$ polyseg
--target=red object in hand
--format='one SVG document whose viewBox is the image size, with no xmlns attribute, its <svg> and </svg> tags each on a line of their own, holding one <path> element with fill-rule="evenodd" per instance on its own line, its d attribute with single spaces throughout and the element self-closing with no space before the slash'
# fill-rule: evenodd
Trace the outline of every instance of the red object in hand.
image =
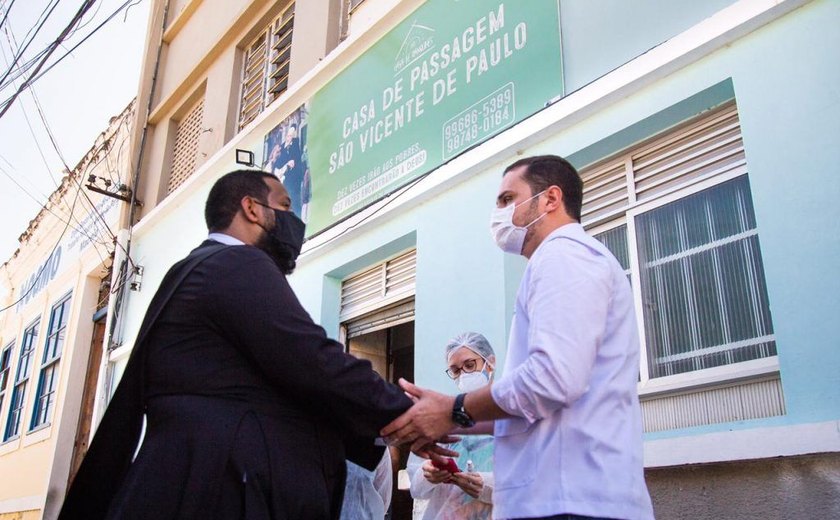
<svg viewBox="0 0 840 520">
<path fill-rule="evenodd" d="M 447 471 L 453 474 L 461 472 L 454 459 L 450 458 L 445 458 L 445 462 L 441 462 L 432 458 L 432 465 L 439 469 Z"/>
</svg>

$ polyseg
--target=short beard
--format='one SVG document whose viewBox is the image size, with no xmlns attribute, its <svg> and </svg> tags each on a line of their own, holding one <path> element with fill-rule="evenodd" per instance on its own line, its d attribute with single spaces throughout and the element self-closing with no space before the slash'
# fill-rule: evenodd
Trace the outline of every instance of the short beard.
<svg viewBox="0 0 840 520">
<path fill-rule="evenodd" d="M 278 241 L 267 231 L 263 231 L 260 237 L 254 245 L 266 253 L 274 262 L 282 273 L 287 276 L 293 273 L 296 264 L 294 253 L 289 246 Z"/>
<path fill-rule="evenodd" d="M 539 216 L 537 206 L 538 201 L 534 198 L 529 205 L 528 209 L 528 213 L 525 220 L 524 225 L 527 225 L 535 221 Z M 533 241 L 535 232 L 533 224 L 527 228 L 525 236 L 523 240 L 523 244 L 522 249 L 525 250 L 526 246 L 529 242 Z"/>
</svg>

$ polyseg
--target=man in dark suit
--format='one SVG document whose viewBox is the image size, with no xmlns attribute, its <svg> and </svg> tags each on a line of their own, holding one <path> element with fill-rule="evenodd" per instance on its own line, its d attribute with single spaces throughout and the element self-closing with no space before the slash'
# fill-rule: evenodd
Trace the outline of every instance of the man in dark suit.
<svg viewBox="0 0 840 520">
<path fill-rule="evenodd" d="M 150 304 L 125 373 L 62 507 L 61 519 L 136 518 L 177 519 L 316 519 L 339 518 L 347 458 L 372 469 L 381 458 L 383 448 L 373 445 L 380 429 L 412 405 L 399 388 L 380 379 L 369 363 L 345 354 L 342 345 L 328 338 L 302 307 L 285 278 L 293 268 L 303 240 L 304 224 L 289 210 L 290 199 L 282 184 L 269 173 L 241 170 L 220 177 L 209 194 L 204 215 L 210 232 L 208 239 L 170 270 Z M 145 413 L 147 428 L 139 450 L 135 454 Z"/>
</svg>

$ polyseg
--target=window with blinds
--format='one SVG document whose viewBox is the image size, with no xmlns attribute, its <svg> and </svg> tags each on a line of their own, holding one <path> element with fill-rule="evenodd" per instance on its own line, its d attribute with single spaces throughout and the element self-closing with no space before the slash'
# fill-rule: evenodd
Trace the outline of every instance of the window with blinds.
<svg viewBox="0 0 840 520">
<path fill-rule="evenodd" d="M 648 366 L 642 367 L 644 379 L 662 377 L 758 359 L 776 355 L 776 346 L 737 110 L 733 102 L 626 153 L 581 171 L 584 187 L 583 225 L 606 230 L 594 235 L 612 251 L 629 275 L 643 307 L 636 310 L 643 320 Z M 693 186 L 702 181 L 707 188 L 700 190 Z M 638 266 L 638 273 L 631 273 L 631 266 Z"/>
<path fill-rule="evenodd" d="M 2 353 L 0 353 L 0 410 L 2 410 L 8 384 L 14 341 L 12 341 L 3 348 Z"/>
<path fill-rule="evenodd" d="M 21 343 L 17 366 L 7 419 L 3 437 L 3 442 L 19 436 L 27 388 L 30 377 L 35 347 L 36 349 L 40 319 L 26 328 Z"/>
<path fill-rule="evenodd" d="M 371 326 L 390 326 L 397 323 L 391 323 L 387 320 L 397 319 L 401 322 L 413 320 L 413 301 L 407 306 L 397 305 L 415 294 L 416 250 L 411 250 L 342 281 L 341 296 L 340 321 L 345 322 L 351 321 L 365 315 L 371 323 L 356 323 L 350 328 L 361 330 L 373 330 Z"/>
<path fill-rule="evenodd" d="M 249 123 L 288 88 L 292 39 L 294 24 L 294 2 L 292 2 L 252 41 L 245 47 L 244 52 L 239 115 L 239 130 L 243 128 Z"/>
<path fill-rule="evenodd" d="M 55 405 L 56 395 L 58 385 L 60 360 L 62 354 L 70 311 L 70 294 L 54 305 L 51 312 L 46 343 L 45 347 L 36 390 L 35 404 L 29 429 L 34 429 L 49 423 Z"/>
<path fill-rule="evenodd" d="M 185 114 L 177 126 L 172 155 L 172 164 L 167 189 L 167 194 L 171 193 L 195 172 L 199 138 L 202 132 L 204 101 L 204 96 Z"/>
</svg>

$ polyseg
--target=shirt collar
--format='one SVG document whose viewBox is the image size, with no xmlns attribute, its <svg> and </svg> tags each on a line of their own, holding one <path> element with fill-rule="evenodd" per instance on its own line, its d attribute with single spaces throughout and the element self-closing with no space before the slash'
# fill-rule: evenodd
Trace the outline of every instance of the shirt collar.
<svg viewBox="0 0 840 520">
<path fill-rule="evenodd" d="M 562 237 L 578 238 L 588 236 L 582 225 L 577 222 L 571 222 L 556 229 L 544 238 L 532 255 L 531 258 L 543 247 L 543 245 L 554 239 Z"/>
<path fill-rule="evenodd" d="M 227 234 L 217 232 L 213 232 L 208 234 L 208 239 L 227 245 L 232 246 L 238 246 L 245 245 L 244 242 L 234 237 Z"/>
</svg>

